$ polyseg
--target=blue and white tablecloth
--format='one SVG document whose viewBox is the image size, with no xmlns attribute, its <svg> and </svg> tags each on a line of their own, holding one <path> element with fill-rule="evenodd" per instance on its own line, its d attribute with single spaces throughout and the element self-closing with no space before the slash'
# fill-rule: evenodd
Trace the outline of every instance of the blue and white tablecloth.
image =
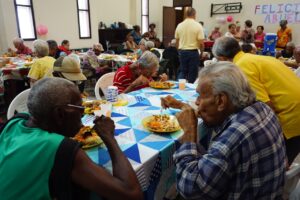
<svg viewBox="0 0 300 200">
<path fill-rule="evenodd" d="M 155 134 L 145 129 L 142 125 L 142 119 L 153 114 L 160 114 L 161 105 L 160 98 L 170 95 L 182 101 L 187 102 L 195 101 L 198 95 L 195 91 L 195 85 L 187 84 L 186 89 L 184 90 L 179 90 L 177 83 L 176 86 L 169 90 L 159 90 L 150 88 L 146 88 L 126 94 L 126 97 L 129 103 L 127 106 L 113 108 L 112 117 L 116 126 L 115 137 L 119 145 L 123 152 L 127 157 L 136 173 L 145 195 L 145 199 L 162 199 L 170 186 L 175 183 L 175 178 L 174 174 L 172 156 L 178 145 L 178 140 L 183 134 L 181 130 L 170 134 Z M 88 150 L 87 154 L 94 162 L 112 172 L 112 166 L 108 151 L 104 145 L 103 146 Z M 92 125 L 94 117 L 92 116 L 85 116 L 82 120 L 84 125 Z M 174 176 L 164 177 L 163 183 L 160 183 L 161 178 L 167 170 Z M 168 109 L 164 111 L 165 114 L 174 114 L 179 110 L 172 109 Z M 160 190 L 156 190 L 158 185 Z"/>
</svg>

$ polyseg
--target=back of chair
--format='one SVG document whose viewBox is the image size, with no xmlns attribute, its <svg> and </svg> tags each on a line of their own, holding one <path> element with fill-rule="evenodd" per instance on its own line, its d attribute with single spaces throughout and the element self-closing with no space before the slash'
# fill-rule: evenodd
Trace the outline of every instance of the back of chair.
<svg viewBox="0 0 300 200">
<path fill-rule="evenodd" d="M 14 116 L 15 112 L 26 112 L 28 111 L 27 104 L 28 97 L 30 90 L 31 89 L 26 89 L 28 90 L 25 90 L 16 96 L 10 104 L 7 113 L 7 119 L 9 119 Z"/>
<path fill-rule="evenodd" d="M 99 92 L 99 88 L 101 89 L 104 95 L 106 95 L 106 93 L 108 86 L 114 85 L 113 84 L 113 80 L 115 73 L 116 72 L 112 72 L 105 74 L 99 78 L 95 86 L 95 93 L 96 99 L 101 99 L 100 93 Z"/>
<path fill-rule="evenodd" d="M 299 190 L 299 188 L 296 188 L 298 181 L 299 183 L 300 175 L 300 164 L 298 163 L 293 163 L 288 171 L 286 171 L 285 177 L 284 194 L 284 199 L 289 199 L 291 193 L 295 191 L 293 190 Z"/>
</svg>

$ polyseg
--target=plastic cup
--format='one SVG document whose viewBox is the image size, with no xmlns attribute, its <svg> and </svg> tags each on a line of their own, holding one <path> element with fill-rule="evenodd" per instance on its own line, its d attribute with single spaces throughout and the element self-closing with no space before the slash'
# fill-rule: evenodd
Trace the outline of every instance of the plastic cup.
<svg viewBox="0 0 300 200">
<path fill-rule="evenodd" d="M 179 79 L 179 89 L 181 90 L 185 90 L 186 80 L 187 79 Z"/>
</svg>

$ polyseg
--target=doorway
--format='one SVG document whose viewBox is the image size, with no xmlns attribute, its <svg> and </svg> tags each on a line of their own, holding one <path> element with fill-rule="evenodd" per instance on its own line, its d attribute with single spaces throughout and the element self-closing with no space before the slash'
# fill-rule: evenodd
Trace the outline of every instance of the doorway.
<svg viewBox="0 0 300 200">
<path fill-rule="evenodd" d="M 175 36 L 175 32 L 177 25 L 183 21 L 186 17 L 186 10 L 190 7 L 165 7 L 164 5 L 163 10 L 163 42 L 165 47 L 167 47 L 171 41 Z"/>
</svg>

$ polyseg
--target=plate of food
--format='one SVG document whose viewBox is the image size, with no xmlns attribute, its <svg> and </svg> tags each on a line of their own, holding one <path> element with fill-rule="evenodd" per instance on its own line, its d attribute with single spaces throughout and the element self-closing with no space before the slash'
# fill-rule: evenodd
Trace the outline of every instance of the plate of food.
<svg viewBox="0 0 300 200">
<path fill-rule="evenodd" d="M 149 85 L 151 88 L 160 89 L 168 89 L 172 88 L 175 84 L 167 81 L 151 81 L 149 84 Z"/>
<path fill-rule="evenodd" d="M 168 115 L 164 114 L 165 115 L 155 115 L 149 116 L 143 119 L 142 122 L 143 126 L 150 131 L 158 133 L 168 133 L 177 131 L 181 129 L 181 128 L 175 116 Z"/>
<path fill-rule="evenodd" d="M 86 149 L 97 146 L 101 145 L 103 142 L 96 132 L 97 131 L 93 130 L 90 126 L 83 126 L 80 130 L 80 131 L 72 138 L 82 144 L 82 148 L 85 149 Z"/>
<path fill-rule="evenodd" d="M 85 107 L 84 114 L 92 114 L 95 112 L 93 111 L 101 110 L 101 104 L 104 104 L 108 102 L 104 100 L 93 100 L 91 101 L 85 101 L 82 103 L 82 107 L 83 106 Z"/>
</svg>

